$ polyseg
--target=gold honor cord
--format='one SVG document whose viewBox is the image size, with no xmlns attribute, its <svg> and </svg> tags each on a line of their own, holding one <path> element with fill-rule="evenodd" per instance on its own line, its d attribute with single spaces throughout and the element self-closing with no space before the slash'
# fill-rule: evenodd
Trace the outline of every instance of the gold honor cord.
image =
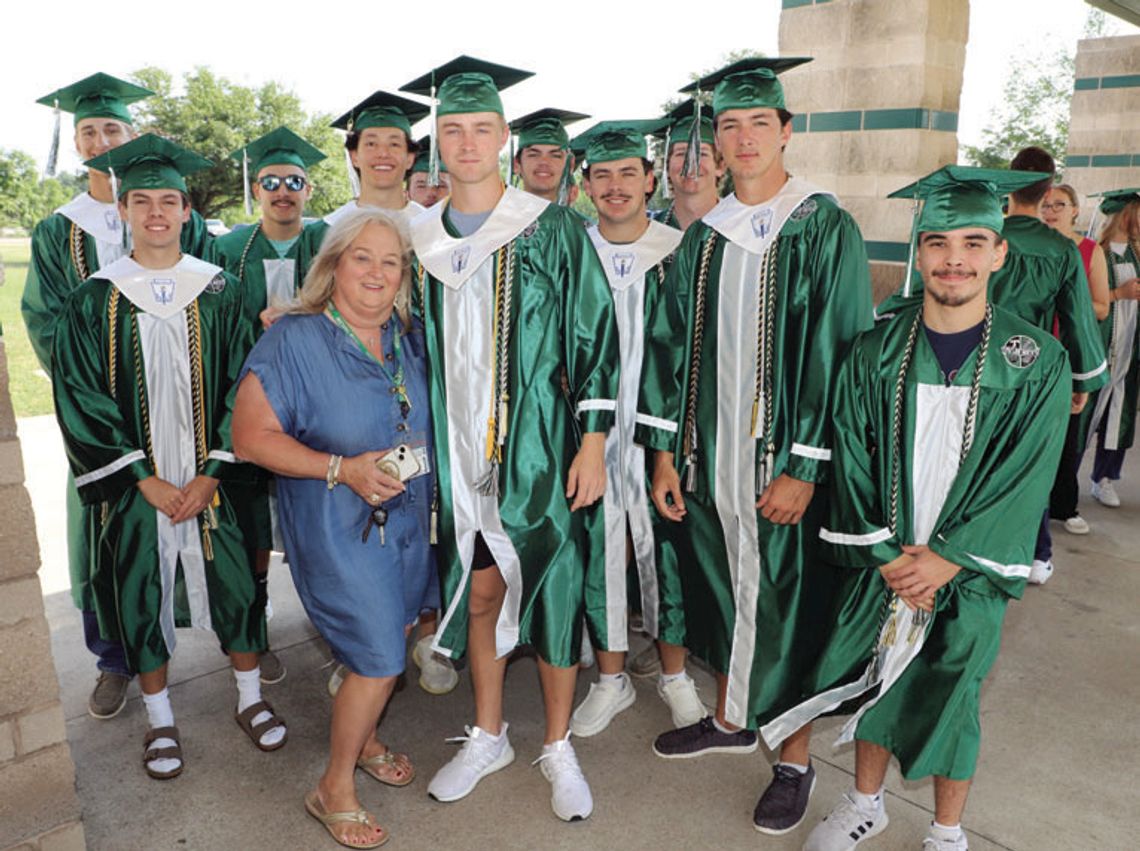
<svg viewBox="0 0 1140 851">
<path fill-rule="evenodd" d="M 755 487 L 756 496 L 760 496 L 770 483 L 773 473 L 775 448 L 772 432 L 773 422 L 774 322 L 777 290 L 776 273 L 778 268 L 777 257 L 778 239 L 766 249 L 762 262 L 760 286 L 758 294 L 758 332 L 756 358 L 755 392 L 752 408 L 750 434 L 753 439 L 761 439 L 764 455 L 757 467 Z M 763 431 L 758 435 L 756 429 L 761 398 L 764 405 Z"/>
<path fill-rule="evenodd" d="M 491 367 L 492 381 L 490 407 L 486 437 L 485 456 L 490 465 L 489 471 L 475 483 L 476 490 L 483 495 L 498 496 L 498 476 L 508 429 L 509 413 L 509 385 L 511 298 L 515 263 L 515 250 L 513 239 L 497 251 L 495 264 L 496 272 L 492 328 L 492 356 Z"/>
<path fill-rule="evenodd" d="M 907 377 L 922 324 L 923 311 L 920 307 L 910 328 L 896 384 L 892 408 L 891 437 L 891 473 L 889 515 L 888 522 L 891 533 L 897 537 L 901 484 L 901 471 L 903 432 L 902 417 Z M 972 447 L 976 423 L 980 386 L 989 347 L 992 324 L 992 304 L 987 303 L 979 352 L 972 379 L 963 432 L 963 440 L 959 458 L 959 469 Z M 868 683 L 874 683 L 881 673 L 887 653 L 898 639 L 895 616 L 902 600 L 887 586 L 878 628 L 879 641 L 868 675 Z M 913 643 L 931 620 L 932 613 L 916 608 L 907 641 Z"/>
<path fill-rule="evenodd" d="M 188 345 L 191 376 L 191 390 L 196 449 L 196 474 L 202 474 L 208 455 L 208 448 L 205 419 L 204 371 L 201 329 L 200 302 L 196 298 L 189 306 L 187 313 Z M 220 505 L 220 498 L 216 488 L 212 499 L 203 512 L 204 516 L 201 520 L 201 528 L 203 556 L 213 562 L 214 554 L 210 532 L 218 527 L 216 508 Z"/>
<path fill-rule="evenodd" d="M 685 474 L 684 489 L 688 492 L 695 490 L 698 460 L 697 451 L 696 411 L 704 332 L 707 286 L 711 258 L 717 241 L 717 231 L 712 231 L 706 240 L 701 254 L 696 285 L 691 360 L 685 404 L 685 417 L 682 448 L 685 458 Z"/>
<path fill-rule="evenodd" d="M 262 227 L 262 223 L 260 220 L 251 228 L 251 233 L 244 246 L 239 260 L 237 276 L 239 282 L 244 283 L 244 277 L 247 260 L 248 255 L 256 238 Z"/>
<path fill-rule="evenodd" d="M 90 277 L 90 270 L 86 255 L 86 249 L 84 237 L 86 233 L 73 221 L 70 226 L 69 243 L 71 258 L 80 281 L 83 281 Z"/>
</svg>

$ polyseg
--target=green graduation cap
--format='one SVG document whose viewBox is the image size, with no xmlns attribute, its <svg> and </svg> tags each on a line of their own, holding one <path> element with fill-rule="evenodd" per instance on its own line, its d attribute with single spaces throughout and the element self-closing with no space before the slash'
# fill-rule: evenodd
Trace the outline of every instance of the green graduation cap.
<svg viewBox="0 0 1140 851">
<path fill-rule="evenodd" d="M 113 118 L 131 125 L 132 119 L 126 105 L 154 95 L 153 91 L 100 72 L 39 98 L 36 102 L 74 114 L 76 123 L 87 118 L 98 117 Z"/>
<path fill-rule="evenodd" d="M 434 116 L 478 112 L 494 112 L 504 115 L 499 92 L 532 76 L 533 72 L 526 71 L 488 62 L 465 55 L 461 55 L 400 87 L 400 91 L 426 96 L 437 102 Z"/>
<path fill-rule="evenodd" d="M 1107 215 L 1112 215 L 1120 211 L 1131 203 L 1140 201 L 1140 188 L 1126 188 L 1099 193 L 1089 197 L 1098 197 L 1103 198 L 1098 208 L 1100 213 Z"/>
<path fill-rule="evenodd" d="M 399 87 L 401 91 L 428 97 L 431 103 L 429 173 L 431 185 L 438 185 L 439 164 L 436 118 L 446 115 L 485 112 L 494 112 L 502 116 L 504 112 L 499 92 L 532 76 L 533 72 L 513 68 L 462 55 Z"/>
<path fill-rule="evenodd" d="M 131 189 L 175 189 L 184 193 L 188 192 L 184 176 L 206 169 L 214 165 L 211 161 L 188 150 L 175 143 L 151 133 L 147 133 L 86 162 L 87 166 L 110 174 L 113 186 L 117 183 L 115 194 L 119 198 Z"/>
<path fill-rule="evenodd" d="M 73 113 L 76 124 L 87 118 L 112 118 L 130 125 L 133 121 L 127 105 L 155 94 L 154 92 L 104 73 L 99 72 L 40 98 L 35 102 L 55 108 L 55 120 L 52 141 L 44 173 L 50 176 L 55 174 L 59 147 L 61 112 Z"/>
<path fill-rule="evenodd" d="M 417 150 L 417 154 L 410 173 L 422 172 L 425 173 L 429 172 L 430 150 L 430 134 L 423 137 L 416 142 Z M 439 170 L 443 173 L 447 172 L 446 168 L 441 162 Z"/>
<path fill-rule="evenodd" d="M 812 57 L 754 57 L 740 60 L 704 76 L 680 90 L 684 93 L 693 93 L 696 97 L 703 91 L 713 90 L 713 117 L 728 109 L 748 109 L 763 108 L 786 109 L 783 89 L 776 75 L 811 61 Z"/>
<path fill-rule="evenodd" d="M 536 144 L 553 145 L 566 150 L 569 146 L 569 136 L 564 126 L 588 118 L 590 115 L 554 108 L 544 108 L 520 117 L 510 122 L 509 126 L 512 132 L 518 136 L 517 150 Z"/>
<path fill-rule="evenodd" d="M 619 121 L 602 122 L 590 130 L 585 142 L 585 159 L 587 165 L 634 157 L 648 160 L 648 148 L 646 136 L 655 133 L 657 122 L 636 120 L 627 122 Z"/>
<path fill-rule="evenodd" d="M 231 158 L 240 163 L 247 163 L 250 174 L 256 175 L 261 169 L 269 165 L 284 164 L 293 165 L 306 170 L 327 157 L 323 152 L 289 129 L 282 126 L 262 136 L 230 154 Z"/>
<path fill-rule="evenodd" d="M 711 117 L 707 110 L 707 103 L 698 108 L 697 97 L 686 100 L 666 114 L 663 120 L 663 128 L 654 134 L 658 138 L 662 138 L 664 155 L 662 166 L 661 182 L 663 197 L 670 198 L 672 193 L 667 174 L 669 157 L 673 143 L 685 142 L 687 146 L 696 146 L 698 150 L 691 157 L 687 152 L 684 166 L 682 172 L 687 176 L 699 168 L 699 143 L 705 143 L 715 146 L 715 133 Z"/>
<path fill-rule="evenodd" d="M 627 131 L 642 138 L 646 136 L 655 134 L 665 126 L 666 122 L 662 117 L 654 119 L 629 119 L 600 121 L 575 137 L 570 142 L 570 151 L 584 155 L 588 153 L 591 142 L 597 137 L 615 130 Z M 628 154 L 628 156 L 644 156 L 644 154 Z"/>
<path fill-rule="evenodd" d="M 391 127 L 401 130 L 411 138 L 411 125 L 428 115 L 430 110 L 428 106 L 416 101 L 383 91 L 377 91 L 332 122 L 331 127 L 349 132 L 357 132 L 370 128 L 380 128 Z"/>
<path fill-rule="evenodd" d="M 911 273 L 918 234 L 928 232 L 940 232 L 970 227 L 981 227 L 1001 235 L 1004 227 L 1002 200 L 1003 196 L 1049 178 L 1038 172 L 947 165 L 888 195 L 889 198 L 908 198 L 914 201 L 914 215 L 903 295 L 910 295 Z"/>
</svg>

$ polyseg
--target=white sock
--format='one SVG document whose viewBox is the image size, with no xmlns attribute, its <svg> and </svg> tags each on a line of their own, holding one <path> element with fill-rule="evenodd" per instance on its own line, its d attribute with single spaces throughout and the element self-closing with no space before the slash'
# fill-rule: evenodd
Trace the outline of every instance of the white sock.
<svg viewBox="0 0 1140 851">
<path fill-rule="evenodd" d="M 670 683 L 681 679 L 685 677 L 686 673 L 684 669 L 680 672 L 669 674 L 662 672 L 660 676 L 660 681 L 662 685 L 666 685 Z"/>
<path fill-rule="evenodd" d="M 239 713 L 262 700 L 259 666 L 249 671 L 240 671 L 233 669 L 238 691 L 238 708 Z M 278 743 L 285 737 L 286 730 L 283 726 L 278 726 L 263 733 L 259 740 L 261 745 L 268 747 Z M 251 727 L 273 718 L 269 712 L 263 711 L 255 715 L 251 722 Z"/>
<path fill-rule="evenodd" d="M 149 728 L 154 728 L 174 726 L 174 718 L 167 688 L 163 688 L 160 692 L 153 694 L 143 693 L 142 697 L 147 714 Z M 148 767 L 157 772 L 166 772 L 175 770 L 181 766 L 181 759 L 154 759 L 147 763 Z M 174 747 L 177 743 L 172 739 L 165 737 L 154 739 L 150 747 L 157 749 L 168 747 Z"/>
<path fill-rule="evenodd" d="M 624 690 L 627 682 L 627 677 L 625 673 L 611 674 L 599 673 L 599 685 L 608 683 L 617 686 L 619 690 Z"/>
<path fill-rule="evenodd" d="M 806 774 L 809 766 L 788 762 L 781 759 L 778 764 L 795 770 L 802 775 Z"/>
<path fill-rule="evenodd" d="M 960 838 L 963 832 L 961 828 L 960 823 L 952 826 L 942 825 L 936 821 L 932 821 L 930 834 L 933 838 L 941 840 L 952 841 Z"/>
<path fill-rule="evenodd" d="M 882 789 L 872 795 L 864 794 L 853 788 L 849 794 L 860 810 L 871 813 L 877 813 L 883 810 L 884 806 Z"/>
</svg>

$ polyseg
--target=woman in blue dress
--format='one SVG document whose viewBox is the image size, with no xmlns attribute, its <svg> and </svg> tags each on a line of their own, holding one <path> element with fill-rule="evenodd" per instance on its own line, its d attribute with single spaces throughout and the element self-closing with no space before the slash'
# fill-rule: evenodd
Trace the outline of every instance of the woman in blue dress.
<svg viewBox="0 0 1140 851">
<path fill-rule="evenodd" d="M 385 784 L 403 786 L 415 775 L 407 756 L 393 753 L 375 737 L 378 719 L 405 664 L 405 638 L 422 607 L 431 604 L 435 572 L 429 540 L 432 488 L 429 410 L 423 329 L 409 314 L 410 246 L 402 227 L 380 210 L 366 209 L 344 217 L 329 232 L 307 276 L 296 305 L 264 334 L 248 358 L 239 381 L 232 426 L 236 454 L 277 474 L 279 518 L 293 580 L 307 614 L 348 673 L 334 700 L 328 765 L 316 788 L 305 797 L 306 808 L 342 846 L 372 849 L 387 839 L 387 832 L 359 805 L 353 775 L 357 766 Z"/>
</svg>

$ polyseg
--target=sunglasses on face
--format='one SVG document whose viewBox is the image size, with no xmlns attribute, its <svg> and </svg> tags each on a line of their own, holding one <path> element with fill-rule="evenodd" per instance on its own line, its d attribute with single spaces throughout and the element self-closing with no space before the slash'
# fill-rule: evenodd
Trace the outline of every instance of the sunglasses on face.
<svg viewBox="0 0 1140 851">
<path fill-rule="evenodd" d="M 288 175 L 284 177 L 276 175 L 266 175 L 258 179 L 259 184 L 263 190 L 271 192 L 275 191 L 284 183 L 287 190 L 294 192 L 300 192 L 305 188 L 307 181 L 305 177 L 301 175 Z"/>
</svg>

